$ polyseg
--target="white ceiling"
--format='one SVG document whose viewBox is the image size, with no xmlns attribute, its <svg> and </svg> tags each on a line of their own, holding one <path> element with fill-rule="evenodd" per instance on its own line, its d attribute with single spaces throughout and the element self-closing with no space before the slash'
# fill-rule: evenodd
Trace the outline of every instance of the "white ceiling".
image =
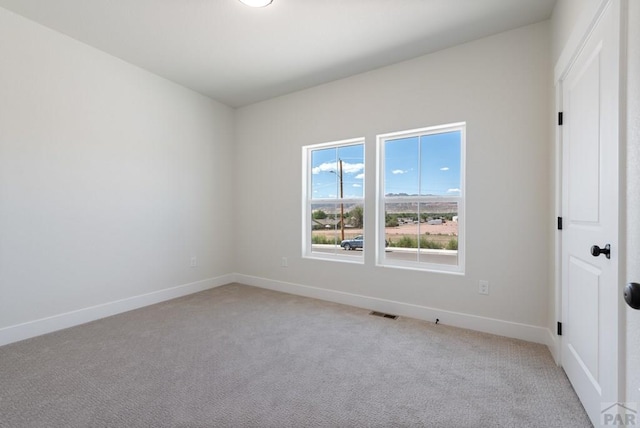
<svg viewBox="0 0 640 428">
<path fill-rule="evenodd" d="M 242 106 L 398 62 L 489 35 L 548 19 L 557 0 L 274 0 L 271 6 L 258 9 L 249 8 L 235 0 L 0 0 L 1 6 L 166 78 L 209 96 L 232 107 Z"/>
</svg>

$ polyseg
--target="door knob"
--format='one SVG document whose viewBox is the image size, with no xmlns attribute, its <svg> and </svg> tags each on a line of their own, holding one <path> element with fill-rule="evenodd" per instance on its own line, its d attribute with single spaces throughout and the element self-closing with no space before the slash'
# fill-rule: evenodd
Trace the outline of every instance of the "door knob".
<svg viewBox="0 0 640 428">
<path fill-rule="evenodd" d="M 625 288 L 624 293 L 624 298 L 627 304 L 634 309 L 640 309 L 640 284 L 636 283 L 628 283 Z"/>
<path fill-rule="evenodd" d="M 600 246 L 595 245 L 591 247 L 591 252 L 592 256 L 597 257 L 601 254 L 605 255 L 607 259 L 610 259 L 610 244 L 608 244 L 603 248 L 598 247 Z"/>
</svg>

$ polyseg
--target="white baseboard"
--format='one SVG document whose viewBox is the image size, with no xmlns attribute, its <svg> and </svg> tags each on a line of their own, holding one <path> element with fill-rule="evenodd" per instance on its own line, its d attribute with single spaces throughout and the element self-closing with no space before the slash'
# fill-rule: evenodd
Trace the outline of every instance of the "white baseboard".
<svg viewBox="0 0 640 428">
<path fill-rule="evenodd" d="M 551 329 L 547 329 L 548 334 L 546 343 L 557 365 L 561 366 L 560 355 L 560 342 L 559 337 L 555 335 Z"/>
<path fill-rule="evenodd" d="M 235 274 L 236 282 L 248 285 L 337 303 L 429 321 L 434 321 L 437 317 L 442 324 L 508 337 L 546 345 L 550 346 L 550 332 L 547 328 L 467 314 L 383 299 L 315 287 L 273 280 L 240 274 Z"/>
<path fill-rule="evenodd" d="M 203 280 L 128 298 L 81 309 L 0 329 L 0 346 L 71 327 L 92 321 L 176 298 L 235 282 L 235 274 L 229 274 L 218 277 Z"/>
<path fill-rule="evenodd" d="M 535 326 L 422 306 L 333 290 L 273 280 L 241 274 L 228 274 L 120 300 L 36 320 L 0 329 L 0 346 L 48 333 L 60 330 L 121 313 L 235 282 L 257 287 L 339 303 L 433 322 L 437 317 L 443 324 L 547 345 L 554 358 L 558 363 L 558 340 L 549 329 Z"/>
</svg>

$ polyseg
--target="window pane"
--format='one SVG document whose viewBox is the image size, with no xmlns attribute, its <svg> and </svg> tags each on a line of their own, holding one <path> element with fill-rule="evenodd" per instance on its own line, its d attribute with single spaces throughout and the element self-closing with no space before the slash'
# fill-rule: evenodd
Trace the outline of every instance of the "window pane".
<svg viewBox="0 0 640 428">
<path fill-rule="evenodd" d="M 363 198 L 364 168 L 364 148 L 362 144 L 314 150 L 311 153 L 311 199 Z"/>
<path fill-rule="evenodd" d="M 384 149 L 385 164 L 384 179 L 385 188 L 383 193 L 388 196 L 395 195 L 417 195 L 419 191 L 419 141 L 418 137 L 411 137 L 386 141 Z"/>
<path fill-rule="evenodd" d="M 458 202 L 433 202 L 433 203 L 420 203 L 420 221 L 418 231 L 420 237 L 419 244 L 420 249 L 419 256 L 419 262 L 424 263 L 454 265 L 458 264 Z"/>
<path fill-rule="evenodd" d="M 385 258 L 389 260 L 435 264 L 458 265 L 458 227 L 457 202 L 407 203 L 386 203 L 385 208 L 385 233 L 386 245 Z"/>
<path fill-rule="evenodd" d="M 339 194 L 339 183 L 337 173 L 337 148 L 327 148 L 329 149 L 313 150 L 311 153 L 311 165 L 312 169 L 311 180 L 311 199 L 328 198 L 337 198 Z"/>
<path fill-rule="evenodd" d="M 311 241 L 312 253 L 323 254 L 334 254 L 338 253 L 355 257 L 362 257 L 364 248 L 363 229 L 364 210 L 362 204 L 311 204 Z"/>
<path fill-rule="evenodd" d="M 425 135 L 420 137 L 420 195 L 426 195 L 449 196 L 460 196 L 460 179 L 461 131 Z"/>
<path fill-rule="evenodd" d="M 385 204 L 385 236 L 387 245 L 385 255 L 387 259 L 393 260 L 417 262 L 418 258 L 419 203 L 389 203 Z"/>
<path fill-rule="evenodd" d="M 338 158 L 337 171 L 342 173 L 343 188 L 342 189 L 342 197 L 347 198 L 362 198 L 364 195 L 364 144 L 357 144 L 359 145 L 343 146 L 338 148 L 337 151 Z"/>
</svg>

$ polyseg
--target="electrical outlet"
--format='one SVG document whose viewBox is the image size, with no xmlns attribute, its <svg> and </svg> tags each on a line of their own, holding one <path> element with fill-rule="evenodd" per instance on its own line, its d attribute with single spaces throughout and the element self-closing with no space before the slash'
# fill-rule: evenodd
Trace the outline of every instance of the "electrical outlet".
<svg viewBox="0 0 640 428">
<path fill-rule="evenodd" d="M 480 280 L 479 282 L 479 286 L 478 291 L 480 294 L 488 295 L 489 293 L 489 281 L 484 280 Z"/>
<path fill-rule="evenodd" d="M 288 267 L 288 261 L 287 257 L 282 257 L 281 263 L 281 267 Z"/>
<path fill-rule="evenodd" d="M 192 257 L 191 258 L 190 263 L 190 267 L 197 267 L 197 258 L 198 257 L 194 256 Z"/>
</svg>

